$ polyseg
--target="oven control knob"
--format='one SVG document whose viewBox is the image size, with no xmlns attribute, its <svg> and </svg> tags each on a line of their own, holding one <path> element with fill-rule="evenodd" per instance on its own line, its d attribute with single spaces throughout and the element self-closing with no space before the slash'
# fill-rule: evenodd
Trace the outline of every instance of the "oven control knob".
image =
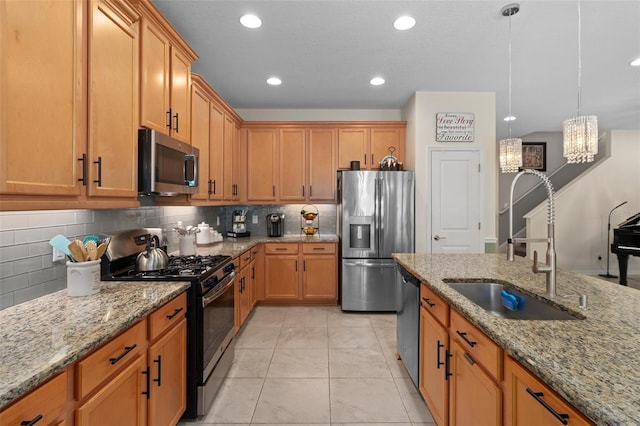
<svg viewBox="0 0 640 426">
<path fill-rule="evenodd" d="M 227 265 L 223 268 L 224 273 L 228 273 L 234 270 L 235 268 L 234 264 L 232 263 L 231 263 Z"/>
<path fill-rule="evenodd" d="M 205 286 L 210 288 L 214 287 L 218 284 L 219 280 L 218 276 L 215 275 L 205 281 Z"/>
</svg>

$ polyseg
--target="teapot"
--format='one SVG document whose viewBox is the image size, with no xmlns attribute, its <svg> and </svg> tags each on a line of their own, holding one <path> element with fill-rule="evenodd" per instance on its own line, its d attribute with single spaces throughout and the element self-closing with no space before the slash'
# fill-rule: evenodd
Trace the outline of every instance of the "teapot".
<svg viewBox="0 0 640 426">
<path fill-rule="evenodd" d="M 136 261 L 136 265 L 137 271 L 149 271 L 160 270 L 166 268 L 168 264 L 168 257 L 164 250 L 159 247 L 159 240 L 157 236 L 148 235 L 147 241 L 146 250 L 138 255 Z"/>
</svg>

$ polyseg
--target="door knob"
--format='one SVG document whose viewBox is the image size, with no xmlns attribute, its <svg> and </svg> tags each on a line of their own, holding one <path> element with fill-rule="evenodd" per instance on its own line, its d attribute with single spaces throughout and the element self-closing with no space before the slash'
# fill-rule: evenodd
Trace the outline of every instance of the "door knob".
<svg viewBox="0 0 640 426">
<path fill-rule="evenodd" d="M 445 238 L 447 237 L 436 235 L 432 238 L 437 241 L 438 241 L 442 239 L 447 239 Z"/>
</svg>

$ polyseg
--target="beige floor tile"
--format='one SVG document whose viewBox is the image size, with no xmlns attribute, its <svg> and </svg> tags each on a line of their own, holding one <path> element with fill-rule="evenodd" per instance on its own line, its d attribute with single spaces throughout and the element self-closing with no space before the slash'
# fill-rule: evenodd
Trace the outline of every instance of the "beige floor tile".
<svg viewBox="0 0 640 426">
<path fill-rule="evenodd" d="M 389 327 L 396 327 L 396 323 L 397 315 L 394 313 L 389 314 L 385 313 L 372 313 L 374 314 L 369 314 L 369 316 L 371 323 L 374 328 Z"/>
<path fill-rule="evenodd" d="M 202 423 L 250 423 L 263 385 L 264 379 L 229 378 L 225 380 L 214 401 L 207 416 L 202 419 Z"/>
<path fill-rule="evenodd" d="M 319 348 L 327 348 L 328 337 L 327 336 L 327 328 L 318 327 L 308 328 L 296 327 L 286 328 L 286 327 L 281 330 L 280 336 L 277 342 L 277 347 L 286 348 L 298 348 L 302 349 Z"/>
<path fill-rule="evenodd" d="M 394 378 L 397 387 L 406 410 L 411 421 L 414 422 L 433 423 L 434 420 L 425 403 L 419 394 L 418 391 L 410 378 L 406 377 L 407 378 Z"/>
<path fill-rule="evenodd" d="M 331 348 L 329 351 L 329 369 L 331 378 L 381 378 L 379 377 L 388 378 L 392 377 L 384 355 L 379 350 L 363 348 L 357 349 L 343 349 Z"/>
<path fill-rule="evenodd" d="M 358 348 L 381 349 L 372 327 L 333 327 L 328 329 L 329 331 L 329 348 L 342 348 L 346 349 L 353 348 Z"/>
<path fill-rule="evenodd" d="M 240 377 L 249 378 L 265 378 L 273 355 L 273 349 L 238 348 L 235 349 L 233 364 L 226 377 L 238 378 Z"/>
<path fill-rule="evenodd" d="M 350 313 L 336 312 L 332 312 L 328 314 L 328 327 L 371 327 L 370 319 L 368 314 L 364 313 Z"/>
<path fill-rule="evenodd" d="M 326 347 L 314 349 L 304 349 L 286 348 L 278 347 L 275 351 L 267 375 L 268 378 L 328 378 L 328 351 Z"/>
<path fill-rule="evenodd" d="M 237 336 L 236 345 L 237 349 L 245 348 L 264 349 L 275 348 L 281 329 L 276 327 L 268 327 L 250 328 L 243 328 L 242 332 Z"/>
<path fill-rule="evenodd" d="M 276 424 L 295 423 L 330 423 L 329 384 L 327 379 L 268 379 L 265 382 L 251 423 L 272 423 Z"/>
<path fill-rule="evenodd" d="M 287 314 L 286 311 L 278 310 L 260 310 L 252 313 L 252 314 L 248 320 L 247 324 L 263 327 L 282 327 L 284 321 Z"/>
<path fill-rule="evenodd" d="M 395 384 L 392 379 L 357 378 L 359 379 L 330 379 L 331 393 L 331 423 L 347 423 L 360 422 L 364 423 L 389 422 L 409 422 L 409 418 L 403 404 Z"/>
<path fill-rule="evenodd" d="M 383 327 L 379 328 L 375 328 L 374 330 L 380 344 L 383 348 L 387 348 L 391 349 L 396 350 L 397 345 L 396 332 L 397 331 L 395 327 Z"/>
<path fill-rule="evenodd" d="M 327 327 L 327 312 L 323 310 L 311 309 L 300 310 L 287 313 L 284 323 L 284 327 L 288 328 L 293 327 Z"/>
</svg>

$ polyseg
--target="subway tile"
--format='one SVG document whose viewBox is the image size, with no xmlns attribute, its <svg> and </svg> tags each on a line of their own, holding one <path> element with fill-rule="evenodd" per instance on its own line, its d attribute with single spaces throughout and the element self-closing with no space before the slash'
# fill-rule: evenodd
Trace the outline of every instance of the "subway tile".
<svg viewBox="0 0 640 426">
<path fill-rule="evenodd" d="M 3 230 L 8 229 L 19 229 L 26 228 L 30 227 L 29 223 L 29 219 L 27 214 L 6 213 L 2 213 L 0 216 L 0 226 Z"/>
<path fill-rule="evenodd" d="M 43 255 L 47 254 L 51 255 L 53 248 L 49 243 L 47 239 L 46 241 L 42 241 L 29 244 L 29 256 Z"/>
<path fill-rule="evenodd" d="M 0 279 L 3 279 L 7 277 L 15 275 L 15 273 L 14 262 L 2 262 L 4 263 L 0 263 Z"/>
<path fill-rule="evenodd" d="M 74 212 L 75 214 L 75 222 L 78 223 L 93 223 L 94 221 L 94 215 L 92 210 L 79 210 Z"/>
<path fill-rule="evenodd" d="M 55 279 L 55 273 L 54 268 L 48 268 L 46 269 L 36 270 L 29 273 L 28 274 L 29 285 L 32 286 L 40 284 Z"/>
<path fill-rule="evenodd" d="M 6 261 L 15 260 L 27 257 L 29 256 L 29 249 L 27 244 L 17 245 L 4 247 L 0 247 L 0 261 Z"/>
<path fill-rule="evenodd" d="M 26 288 L 29 286 L 28 278 L 28 274 L 21 274 L 10 277 L 4 279 L 0 281 L 0 293 L 4 294 L 17 291 L 18 290 Z"/>
<path fill-rule="evenodd" d="M 86 231 L 85 224 L 76 224 L 72 225 L 67 225 L 66 228 L 66 234 L 69 239 L 72 239 L 72 237 L 77 238 L 82 238 L 86 235 Z"/>
<path fill-rule="evenodd" d="M 30 243 L 43 240 L 43 234 L 41 228 L 32 228 L 28 229 L 15 230 L 15 244 Z"/>
<path fill-rule="evenodd" d="M 75 222 L 75 215 L 73 211 L 67 210 L 59 210 L 57 211 L 33 212 L 29 215 L 28 215 L 30 227 L 39 227 L 54 226 L 74 224 Z"/>
<path fill-rule="evenodd" d="M 11 230 L 8 230 L 4 231 L 0 231 L 0 247 L 12 245 L 16 244 L 15 243 L 15 231 Z"/>
<path fill-rule="evenodd" d="M 14 270 L 15 274 L 23 274 L 42 269 L 42 259 L 38 256 L 28 258 L 20 259 L 13 262 L 14 266 Z"/>
<path fill-rule="evenodd" d="M 14 293 L 2 294 L 0 291 L 0 310 L 10 307 L 15 305 L 14 298 Z"/>
<path fill-rule="evenodd" d="M 43 240 L 48 241 L 56 235 L 60 234 L 65 236 L 66 232 L 66 226 L 62 225 L 59 226 L 54 226 L 42 228 L 42 232 Z"/>
</svg>

